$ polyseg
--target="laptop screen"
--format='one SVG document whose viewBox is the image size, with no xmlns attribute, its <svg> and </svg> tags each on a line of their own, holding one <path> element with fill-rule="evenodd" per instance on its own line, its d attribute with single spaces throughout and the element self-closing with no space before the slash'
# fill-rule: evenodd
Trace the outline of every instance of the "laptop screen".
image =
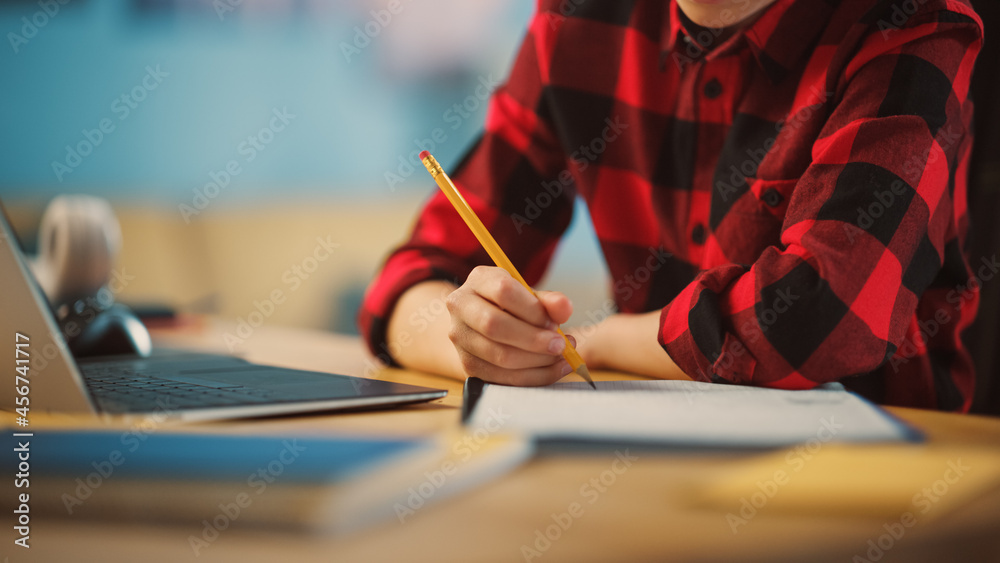
<svg viewBox="0 0 1000 563">
<path fill-rule="evenodd" d="M 45 293 L 35 276 L 30 266 L 25 250 L 25 246 L 14 229 L 2 200 L 0 200 L 0 222 L 2 222 L 2 228 L 0 228 L 0 241 L 4 242 L 9 241 L 11 247 L 13 251 L 19 253 L 21 258 L 25 265 L 29 265 L 25 270 L 27 281 L 36 290 L 39 295 L 45 295 Z M 58 315 L 50 302 L 47 298 L 44 303 L 44 309 L 51 317 L 55 323 Z M 65 340 L 66 336 L 64 332 L 62 335 Z"/>
<path fill-rule="evenodd" d="M 37 281 L 31 272 L 19 241 L 10 225 L 5 207 L 0 201 L 0 312 L 0 340 L 9 344 L 0 345 L 0 365 L 7 369 L 17 367 L 17 386 L 0 386 L 0 406 L 6 410 L 30 409 L 32 405 L 45 405 L 46 410 L 73 412 L 94 411 L 89 394 L 85 392 L 79 371 L 69 351 L 65 338 L 50 304 Z"/>
</svg>

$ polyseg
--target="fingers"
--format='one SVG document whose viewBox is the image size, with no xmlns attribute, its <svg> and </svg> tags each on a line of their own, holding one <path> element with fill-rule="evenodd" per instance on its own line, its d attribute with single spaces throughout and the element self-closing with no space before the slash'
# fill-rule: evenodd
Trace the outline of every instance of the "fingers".
<svg viewBox="0 0 1000 563">
<path fill-rule="evenodd" d="M 569 373 L 571 369 L 568 363 L 559 357 L 557 362 L 549 366 L 524 369 L 509 369 L 497 366 L 466 352 L 460 350 L 459 353 L 462 365 L 467 373 L 492 383 L 516 386 L 542 386 L 554 383 Z"/>
<path fill-rule="evenodd" d="M 466 284 L 472 288 L 477 294 L 518 318 L 526 322 L 539 327 L 546 327 L 551 321 L 545 307 L 531 292 L 501 268 L 480 266 L 474 269 L 470 274 Z"/>
<path fill-rule="evenodd" d="M 449 295 L 447 303 L 452 322 L 448 335 L 455 347 L 465 373 L 496 383 L 532 386 L 554 383 L 572 370 L 561 356 L 567 343 L 556 331 L 557 324 L 568 319 L 572 311 L 572 305 L 564 295 L 552 292 L 543 292 L 538 298 L 501 268 L 479 267 L 472 272 L 465 283 Z"/>
<path fill-rule="evenodd" d="M 453 319 L 451 339 L 458 346 L 467 346 L 471 338 L 466 328 L 493 342 L 517 348 L 526 352 L 552 355 L 561 353 L 565 343 L 555 330 L 543 329 L 528 323 L 501 309 L 475 292 L 457 290 L 450 295 L 447 303 Z M 484 357 L 481 353 L 476 355 Z"/>
<path fill-rule="evenodd" d="M 459 346 L 465 351 L 491 364 L 509 369 L 521 369 L 551 366 L 562 358 L 556 354 L 531 352 L 512 346 L 496 342 L 468 327 L 463 334 L 455 334 L 452 338 L 453 343 Z"/>
</svg>

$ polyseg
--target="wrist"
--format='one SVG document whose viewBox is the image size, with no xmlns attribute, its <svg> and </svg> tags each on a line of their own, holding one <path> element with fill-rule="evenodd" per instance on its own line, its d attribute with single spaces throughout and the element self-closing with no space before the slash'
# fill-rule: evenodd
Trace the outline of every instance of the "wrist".
<svg viewBox="0 0 1000 563">
<path fill-rule="evenodd" d="M 607 361 L 608 357 L 605 352 L 606 332 L 606 324 L 609 317 L 597 323 L 575 327 L 565 331 L 577 340 L 577 349 L 587 366 L 591 369 L 608 369 Z"/>
<path fill-rule="evenodd" d="M 450 316 L 445 305 L 446 298 L 456 288 L 452 284 L 440 281 L 424 281 L 410 288 L 401 295 L 389 319 L 386 334 L 385 350 L 392 355 L 392 359 L 406 368 L 456 377 L 463 373 L 457 353 L 448 336 Z"/>
<path fill-rule="evenodd" d="M 658 338 L 660 313 L 656 311 L 642 314 L 615 314 L 594 325 L 574 329 L 574 335 L 582 343 L 579 350 L 584 360 L 591 368 L 627 372 L 647 376 L 671 379 L 690 379 L 677 366 L 659 343 Z"/>
</svg>

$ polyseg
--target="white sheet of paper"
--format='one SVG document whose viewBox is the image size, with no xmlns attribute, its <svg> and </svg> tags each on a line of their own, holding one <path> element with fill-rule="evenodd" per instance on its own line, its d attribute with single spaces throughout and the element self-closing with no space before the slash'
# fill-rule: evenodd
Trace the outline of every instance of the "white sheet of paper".
<svg viewBox="0 0 1000 563">
<path fill-rule="evenodd" d="M 510 387 L 487 384 L 468 422 L 470 426 L 502 427 L 504 431 L 524 432 L 538 438 L 610 441 L 630 441 L 698 446 L 772 447 L 817 440 L 821 442 L 839 441 L 850 442 L 897 441 L 914 438 L 912 431 L 877 407 L 835 384 L 807 391 L 790 391 L 685 381 L 630 380 L 597 383 L 597 392 L 582 382 L 559 383 L 546 387 Z"/>
</svg>

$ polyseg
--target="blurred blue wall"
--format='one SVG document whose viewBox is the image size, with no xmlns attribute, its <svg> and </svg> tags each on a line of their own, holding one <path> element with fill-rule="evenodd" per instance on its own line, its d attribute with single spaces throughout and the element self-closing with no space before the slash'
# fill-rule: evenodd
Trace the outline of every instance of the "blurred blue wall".
<svg viewBox="0 0 1000 563">
<path fill-rule="evenodd" d="M 384 174 L 397 169 L 399 157 L 417 150 L 413 140 L 427 138 L 435 128 L 443 128 L 448 137 L 434 152 L 446 165 L 454 162 L 482 126 L 483 104 L 466 120 L 449 119 L 448 109 L 474 92 L 481 76 L 504 77 L 534 3 L 511 2 L 493 40 L 502 56 L 483 61 L 482 66 L 442 77 L 408 78 L 389 73 L 380 63 L 379 37 L 348 63 L 339 45 L 352 40 L 355 26 L 370 20 L 366 8 L 341 0 L 319 13 L 291 11 L 251 18 L 229 13 L 221 22 L 213 11 L 140 10 L 141 2 L 118 0 L 73 0 L 52 17 L 41 17 L 39 3 L 26 1 L 0 4 L 0 75 L 4 81 L 0 93 L 0 198 L 44 200 L 59 192 L 87 192 L 117 200 L 178 204 L 191 199 L 192 190 L 210 182 L 210 173 L 223 170 L 232 159 L 241 165 L 228 200 L 253 202 L 278 197 L 383 197 L 398 192 L 425 193 L 430 185 L 422 175 L 405 179 L 391 191 Z M 259 152 L 242 143 L 270 124 L 273 110 L 283 108 L 296 117 Z M 97 144 L 92 153 L 76 161 L 67 148 Z M 48 21 L 33 34 L 22 18 Z M 147 79 L 148 67 L 170 75 Z M 137 89 L 141 102 L 120 99 Z M 108 132 L 95 144 L 103 120 Z M 408 11 L 422 8 L 418 2 L 407 6 Z M 54 172 L 53 161 L 67 166 Z"/>
</svg>

